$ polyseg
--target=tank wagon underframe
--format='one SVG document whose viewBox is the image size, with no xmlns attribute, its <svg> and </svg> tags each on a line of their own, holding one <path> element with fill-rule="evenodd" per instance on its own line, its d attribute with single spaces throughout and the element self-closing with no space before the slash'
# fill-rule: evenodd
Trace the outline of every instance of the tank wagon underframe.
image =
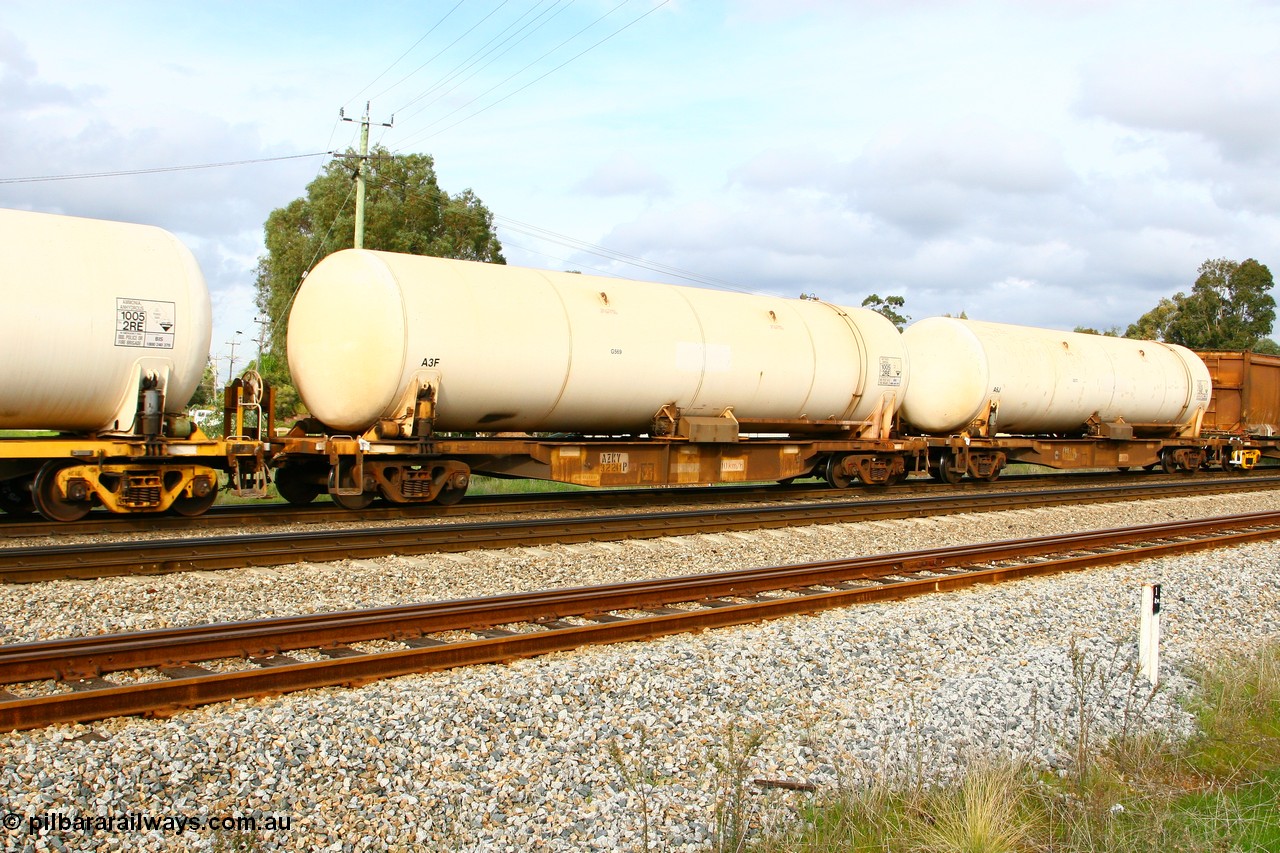
<svg viewBox="0 0 1280 853">
<path fill-rule="evenodd" d="M 591 487 L 622 486 L 670 486 L 783 481 L 814 474 L 838 489 L 860 484 L 889 485 L 919 471 L 953 483 L 967 477 L 993 481 L 1009 463 L 1026 463 L 1064 470 L 1154 468 L 1190 474 L 1207 465 L 1249 470 L 1259 460 L 1260 448 L 1226 437 L 1121 440 L 1105 438 L 952 437 L 948 438 L 840 439 L 817 437 L 745 437 L 735 441 L 692 441 L 676 438 L 490 437 L 440 438 L 418 442 L 342 436 L 294 435 L 272 441 L 272 463 L 280 495 L 295 503 L 307 503 L 326 491 L 348 508 L 363 508 L 380 495 L 395 503 L 434 502 L 451 505 L 463 496 L 474 473 L 502 478 L 538 479 Z"/>
<path fill-rule="evenodd" d="M 1248 455 L 1232 455 L 1232 450 L 1242 450 L 1243 446 L 1225 439 L 1145 439 L 1123 440 L 1086 437 L 1078 438 L 999 437 L 989 438 L 957 437 L 928 439 L 929 472 L 938 478 L 956 483 L 966 475 L 975 479 L 994 480 L 1005 466 L 1016 463 L 1029 464 L 1064 470 L 1153 468 L 1158 465 L 1168 472 L 1191 473 L 1209 463 L 1224 460 L 1223 467 L 1250 469 L 1258 458 L 1257 450 Z"/>
<path fill-rule="evenodd" d="M 789 480 L 815 472 L 832 474 L 834 485 L 847 486 L 855 482 L 885 484 L 905 476 L 912 460 L 925 454 L 924 439 L 895 440 L 881 439 L 852 441 L 817 437 L 759 437 L 725 441 L 694 441 L 678 438 L 563 438 L 509 437 L 441 438 L 417 442 L 334 436 L 292 436 L 272 441 L 277 486 L 285 497 L 304 503 L 326 490 L 344 505 L 362 505 L 380 493 L 393 502 L 430 501 L 449 503 L 462 496 L 472 473 L 501 477 L 539 479 L 585 486 L 668 486 Z"/>
</svg>

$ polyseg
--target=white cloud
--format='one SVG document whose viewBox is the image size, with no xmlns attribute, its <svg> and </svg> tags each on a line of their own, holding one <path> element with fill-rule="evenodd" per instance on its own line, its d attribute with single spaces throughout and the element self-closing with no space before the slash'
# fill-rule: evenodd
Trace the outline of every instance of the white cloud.
<svg viewBox="0 0 1280 853">
<path fill-rule="evenodd" d="M 1280 77 L 1274 70 L 1280 67 L 1280 52 L 1270 42 L 1237 45 L 1234 50 L 1210 52 L 1199 46 L 1129 52 L 1104 59 L 1086 70 L 1079 106 L 1081 112 L 1100 116 L 1122 125 L 1190 135 L 1210 142 L 1224 159 L 1276 164 L 1280 159 Z"/>
<path fill-rule="evenodd" d="M 669 181 L 648 164 L 642 162 L 634 155 L 628 152 L 619 152 L 599 164 L 581 181 L 575 186 L 576 190 L 589 196 L 636 195 L 650 197 L 670 195 L 671 189 Z"/>
<path fill-rule="evenodd" d="M 1251 0 L 1154 5 L 1144 0 L 1081 2 L 748 2 L 720 5 L 679 0 L 501 104 L 441 132 L 494 97 L 441 122 L 442 115 L 510 74 L 608 8 L 598 3 L 575 6 L 430 110 L 399 113 L 394 131 L 376 130 L 373 139 L 433 154 L 445 189 L 472 187 L 496 214 L 751 289 L 794 295 L 803 291 L 856 305 L 868 292 L 904 294 L 912 317 L 947 312 L 1063 327 L 1123 325 L 1192 280 L 1205 257 L 1249 257 L 1280 264 L 1279 76 L 1280 8 Z M 0 80 L 13 121 L 0 126 L 6 176 L 63 173 L 246 159 L 346 146 L 358 128 L 335 120 L 338 105 L 384 118 L 443 77 L 497 30 L 485 30 L 400 86 L 383 91 L 487 13 L 467 6 L 375 86 L 361 89 L 444 14 L 433 7 L 408 14 L 375 4 L 353 19 L 339 3 L 319 0 L 305 17 L 271 4 L 240 5 L 241 14 L 141 0 L 122 8 L 48 0 L 9 0 L 0 41 Z M 192 242 L 232 329 L 252 322 L 252 272 L 266 215 L 303 193 L 319 162 L 308 160 L 227 169 L 61 183 L 0 185 L 0 204 L 161 224 Z M 510 259 L 655 279 L 663 277 L 513 233 Z M 528 71 L 506 94 L 568 56 Z"/>
</svg>

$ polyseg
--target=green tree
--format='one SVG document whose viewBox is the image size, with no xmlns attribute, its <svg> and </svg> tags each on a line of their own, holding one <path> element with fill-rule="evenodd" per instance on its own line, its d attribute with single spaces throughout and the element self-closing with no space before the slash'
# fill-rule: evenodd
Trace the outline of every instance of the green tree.
<svg viewBox="0 0 1280 853">
<path fill-rule="evenodd" d="M 1073 331 L 1077 333 L 1090 334 L 1101 336 L 1118 337 L 1121 336 L 1119 327 L 1112 327 L 1104 331 L 1091 327 L 1076 326 Z"/>
<path fill-rule="evenodd" d="M 1237 262 L 1223 259 L 1205 261 L 1198 270 L 1199 275 L 1189 295 L 1179 292 L 1172 299 L 1166 298 L 1127 329 L 1125 337 L 1158 339 L 1202 350 L 1253 350 L 1259 348 L 1270 332 L 1276 315 L 1276 302 L 1269 292 L 1274 285 L 1272 274 L 1266 266 L 1253 259 Z"/>
<path fill-rule="evenodd" d="M 256 271 L 256 300 L 259 310 L 269 318 L 267 351 L 263 353 L 261 373 L 277 390 L 277 406 L 282 416 L 295 414 L 298 403 L 288 372 L 285 356 L 288 311 L 305 274 L 328 254 L 351 246 L 354 229 L 354 182 L 356 155 L 352 151 L 329 162 L 321 174 L 307 186 L 305 195 L 270 213 L 264 226 L 266 254 L 260 257 Z M 470 188 L 452 196 L 439 187 L 431 155 L 393 155 L 380 145 L 372 150 L 366 171 L 365 247 L 369 249 L 497 263 L 506 263 L 493 227 L 493 215 Z"/>
<path fill-rule="evenodd" d="M 218 384 L 214 360 L 211 357 L 207 359 L 200 383 L 185 407 L 189 409 L 204 408 L 218 409 L 222 407 L 221 388 Z"/>
<path fill-rule="evenodd" d="M 1171 299 L 1166 297 L 1161 299 L 1157 306 L 1144 314 L 1134 323 L 1129 325 L 1125 332 L 1125 338 L 1148 340 L 1168 340 L 1169 329 L 1179 313 L 1180 307 L 1187 297 L 1180 291 Z"/>
<path fill-rule="evenodd" d="M 1170 338 L 1173 342 L 1200 349 L 1250 350 L 1270 333 L 1276 314 L 1276 302 L 1269 292 L 1273 285 L 1272 275 L 1267 267 L 1251 258 L 1239 263 L 1223 258 L 1203 263 L 1191 294 L 1184 303 L 1170 331 Z"/>
<path fill-rule="evenodd" d="M 911 317 L 900 313 L 898 309 L 903 309 L 905 302 L 904 297 L 893 295 L 883 298 L 876 294 L 871 294 L 862 301 L 861 306 L 881 314 L 891 321 L 900 333 Z"/>
</svg>

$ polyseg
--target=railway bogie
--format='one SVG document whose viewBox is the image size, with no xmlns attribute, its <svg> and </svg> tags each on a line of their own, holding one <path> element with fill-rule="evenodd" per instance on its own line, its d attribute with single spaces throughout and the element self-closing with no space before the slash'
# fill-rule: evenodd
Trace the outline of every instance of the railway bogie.
<svg viewBox="0 0 1280 853">
<path fill-rule="evenodd" d="M 115 513 L 155 513 L 169 511 L 188 516 L 201 514 L 213 504 L 225 480 L 227 489 L 248 497 L 265 497 L 268 485 L 264 444 L 256 438 L 222 439 L 210 437 L 188 424 L 181 431 L 183 437 L 123 435 L 64 435 L 0 439 L 0 458 L 5 474 L 0 483 L 0 508 L 9 514 L 24 515 L 36 512 L 54 521 L 76 521 L 97 505 Z"/>
</svg>

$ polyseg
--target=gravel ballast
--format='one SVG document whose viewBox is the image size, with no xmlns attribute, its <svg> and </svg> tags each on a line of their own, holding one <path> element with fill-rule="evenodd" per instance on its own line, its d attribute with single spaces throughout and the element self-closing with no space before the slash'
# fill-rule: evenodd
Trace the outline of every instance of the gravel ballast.
<svg viewBox="0 0 1280 853">
<path fill-rule="evenodd" d="M 813 794 L 768 784 L 815 786 L 818 792 L 873 779 L 952 775 L 969 758 L 993 753 L 1063 767 L 1077 725 L 1071 660 L 1095 666 L 1086 701 L 1104 732 L 1129 724 L 1184 735 L 1192 724 L 1180 703 L 1189 690 L 1188 667 L 1275 637 L 1274 614 L 1280 601 L 1280 545 L 1261 544 L 742 627 L 386 681 L 355 690 L 334 689 L 209 706 L 162 720 L 127 719 L 0 735 L 0 803 L 8 849 L 225 849 L 252 836 L 259 849 L 405 850 L 645 849 L 644 824 L 654 849 L 699 849 L 713 838 L 716 806 L 730 800 L 723 766 L 743 758 L 747 809 L 756 828 L 787 817 Z M 0 587 L 0 637 L 5 642 L 418 601 L 824 559 L 1279 508 L 1280 495 L 1245 494 L 662 539 L 151 577 Z M 1132 679 L 1141 586 L 1163 583 L 1162 687 L 1149 701 L 1144 683 Z M 257 830 L 207 822 L 236 816 L 258 820 Z"/>
</svg>

